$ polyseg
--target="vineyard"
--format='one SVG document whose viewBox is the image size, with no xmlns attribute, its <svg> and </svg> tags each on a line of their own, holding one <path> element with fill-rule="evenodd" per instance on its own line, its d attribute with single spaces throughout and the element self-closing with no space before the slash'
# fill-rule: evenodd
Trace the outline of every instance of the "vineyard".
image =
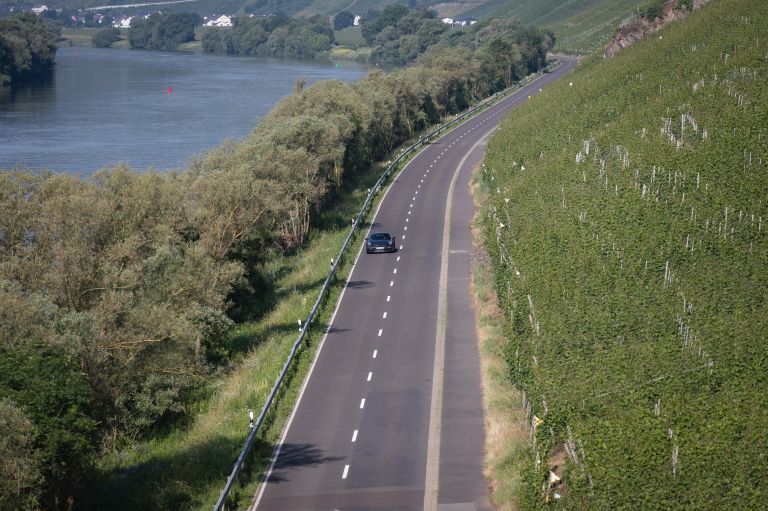
<svg viewBox="0 0 768 511">
<path fill-rule="evenodd" d="M 491 141 L 482 174 L 490 196 L 483 206 L 485 233 L 496 274 L 497 290 L 508 341 L 505 350 L 511 381 L 524 392 L 530 428 L 530 452 L 519 509 L 768 509 L 768 238 L 768 36 L 768 12 L 749 0 L 720 0 L 610 59 L 590 58 L 567 79 L 514 112 Z"/>
</svg>

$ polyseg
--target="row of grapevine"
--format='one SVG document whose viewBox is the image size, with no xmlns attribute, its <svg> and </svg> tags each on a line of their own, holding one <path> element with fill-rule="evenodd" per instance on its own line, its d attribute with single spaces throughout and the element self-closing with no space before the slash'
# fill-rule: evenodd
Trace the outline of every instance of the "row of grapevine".
<svg viewBox="0 0 768 511">
<path fill-rule="evenodd" d="M 521 510 L 553 506 L 566 509 L 768 509 L 768 425 L 768 250 L 765 224 L 768 206 L 768 13 L 748 0 L 721 0 L 611 59 L 590 58 L 566 81 L 533 99 L 506 121 L 489 145 L 482 177 L 492 193 L 484 206 L 486 237 L 497 277 L 497 293 L 504 312 L 510 379 L 524 391 L 533 426 L 527 492 L 521 496 Z M 553 466 L 564 456 L 565 467 Z"/>
</svg>

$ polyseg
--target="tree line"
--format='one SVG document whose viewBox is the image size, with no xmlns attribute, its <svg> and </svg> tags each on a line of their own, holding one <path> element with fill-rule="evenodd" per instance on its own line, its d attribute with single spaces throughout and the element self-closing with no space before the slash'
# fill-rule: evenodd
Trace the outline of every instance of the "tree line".
<svg viewBox="0 0 768 511">
<path fill-rule="evenodd" d="M 317 15 L 310 18 L 291 18 L 283 14 L 277 14 L 266 18 L 242 16 L 235 18 L 232 28 L 213 28 L 206 31 L 202 38 L 202 49 L 207 52 L 239 55 L 262 56 L 308 59 L 326 57 L 335 42 L 333 29 L 324 16 Z"/>
<path fill-rule="evenodd" d="M 371 165 L 425 128 L 512 83 L 511 63 L 536 70 L 544 63 L 538 56 L 529 61 L 513 41 L 506 56 L 489 41 L 476 49 L 436 47 L 421 56 L 416 64 L 387 74 L 377 69 L 355 84 L 329 80 L 305 88 L 301 82 L 243 141 L 227 143 L 196 158 L 184 172 L 138 172 L 122 165 L 102 170 L 87 180 L 66 174 L 34 173 L 18 169 L 0 173 L 0 424 L 3 430 L 0 457 L 14 462 L 0 465 L 0 509 L 65 508 L 76 500 L 99 454 L 124 448 L 187 416 L 190 407 L 233 360 L 227 334 L 235 324 L 253 318 L 246 313 L 248 303 L 268 293 L 267 284 L 258 274 L 259 262 L 295 250 L 307 240 L 319 211 L 331 204 L 351 177 L 370 171 Z M 548 50 L 544 43 L 531 56 Z"/>
<path fill-rule="evenodd" d="M 155 13 L 146 18 L 136 16 L 131 23 L 128 36 L 131 48 L 171 51 L 177 49 L 178 45 L 195 40 L 195 28 L 202 23 L 202 19 L 198 14 L 189 12 L 180 13 Z M 105 42 L 109 37 L 109 33 L 103 37 Z"/>
<path fill-rule="evenodd" d="M 22 13 L 0 18 L 0 86 L 46 74 L 52 71 L 57 48 L 56 42 L 60 34 L 59 28 L 30 13 Z"/>
</svg>

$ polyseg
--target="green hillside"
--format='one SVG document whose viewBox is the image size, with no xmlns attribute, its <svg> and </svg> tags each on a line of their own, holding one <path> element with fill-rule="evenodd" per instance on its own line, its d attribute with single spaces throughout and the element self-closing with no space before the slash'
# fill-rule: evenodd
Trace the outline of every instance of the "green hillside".
<svg viewBox="0 0 768 511">
<path fill-rule="evenodd" d="M 557 50 L 575 54 L 591 52 L 608 42 L 617 28 L 635 14 L 638 6 L 648 2 L 645 0 L 491 0 L 466 12 L 465 15 L 480 18 L 494 16 L 512 17 L 517 16 L 525 23 L 551 29 L 558 37 Z"/>
<path fill-rule="evenodd" d="M 720 0 L 608 60 L 595 57 L 583 63 L 573 75 L 511 115 L 489 145 L 483 176 L 490 193 L 483 212 L 488 249 L 492 256 L 508 342 L 505 349 L 511 380 L 526 393 L 530 420 L 543 419 L 533 434 L 520 510 L 552 506 L 561 509 L 768 509 L 768 307 L 768 250 L 765 224 L 768 217 L 768 37 L 768 12 L 749 0 Z M 545 492 L 550 468 L 563 480 Z"/>
</svg>

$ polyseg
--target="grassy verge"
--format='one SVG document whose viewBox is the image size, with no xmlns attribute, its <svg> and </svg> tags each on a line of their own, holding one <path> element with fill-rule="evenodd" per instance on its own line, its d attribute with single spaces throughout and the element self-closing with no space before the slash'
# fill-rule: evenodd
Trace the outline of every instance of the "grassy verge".
<svg viewBox="0 0 768 511">
<path fill-rule="evenodd" d="M 480 347 L 480 356 L 486 431 L 486 451 L 485 474 L 491 490 L 491 499 L 498 511 L 512 511 L 517 509 L 519 490 L 522 483 L 522 471 L 528 455 L 528 433 L 526 412 L 523 405 L 523 394 L 513 386 L 508 376 L 509 369 L 503 353 L 506 342 L 502 326 L 503 319 L 495 291 L 495 279 L 489 256 L 483 247 L 485 243 L 479 206 L 486 200 L 488 189 L 482 182 L 481 175 L 477 171 L 473 177 L 472 190 L 477 210 L 472 227 L 474 242 L 471 289 L 475 311 L 477 335 Z"/>
</svg>

